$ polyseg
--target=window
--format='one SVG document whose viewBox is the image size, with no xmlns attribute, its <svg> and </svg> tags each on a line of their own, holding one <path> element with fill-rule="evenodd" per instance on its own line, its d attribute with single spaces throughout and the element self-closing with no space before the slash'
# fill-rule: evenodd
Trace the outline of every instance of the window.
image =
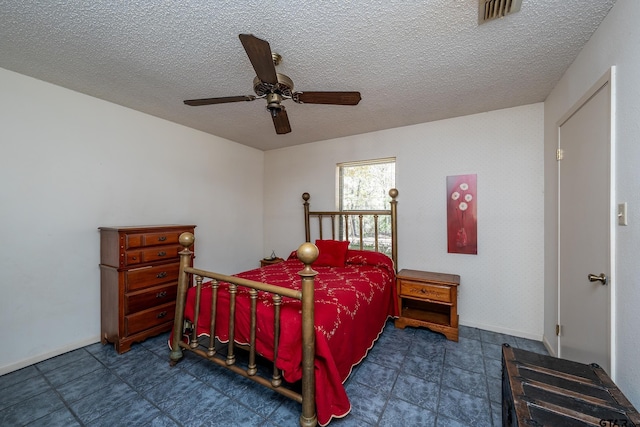
<svg viewBox="0 0 640 427">
<path fill-rule="evenodd" d="M 387 158 L 366 161 L 343 163 L 337 164 L 338 182 L 338 204 L 339 210 L 347 211 L 352 210 L 388 210 L 390 198 L 388 194 L 389 190 L 395 187 L 395 158 Z M 343 217 L 340 222 L 340 236 L 344 237 L 347 231 L 346 239 L 350 241 L 350 249 L 360 248 L 360 226 L 358 216 L 349 217 L 349 224 L 345 225 Z M 391 224 L 388 216 L 378 218 L 378 228 L 380 251 L 391 254 Z M 375 235 L 375 222 L 373 217 L 364 217 L 362 226 L 363 246 L 367 249 L 373 249 Z"/>
</svg>

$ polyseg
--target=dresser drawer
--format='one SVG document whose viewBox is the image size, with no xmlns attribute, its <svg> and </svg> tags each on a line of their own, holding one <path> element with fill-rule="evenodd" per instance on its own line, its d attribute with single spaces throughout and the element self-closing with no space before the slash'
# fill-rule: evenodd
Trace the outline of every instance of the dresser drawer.
<svg viewBox="0 0 640 427">
<path fill-rule="evenodd" d="M 426 299 L 448 303 L 452 302 L 451 287 L 432 284 L 426 284 L 422 282 L 415 282 L 404 280 L 400 280 L 400 294 L 404 297 L 412 297 L 420 299 Z"/>
<path fill-rule="evenodd" d="M 145 309 L 175 301 L 177 292 L 177 282 L 158 286 L 141 291 L 125 294 L 125 314 L 132 314 Z"/>
<path fill-rule="evenodd" d="M 179 245 L 175 245 L 171 246 L 160 246 L 149 249 L 127 251 L 126 256 L 126 263 L 128 266 L 162 260 L 178 259 L 178 253 L 183 248 Z"/>
<path fill-rule="evenodd" d="M 177 282 L 179 271 L 179 262 L 166 264 L 160 266 L 146 267 L 130 270 L 125 272 L 125 292 L 130 292 L 170 282 Z"/>
<path fill-rule="evenodd" d="M 180 271 L 180 262 L 175 262 L 175 263 L 159 265 L 154 267 L 143 267 L 128 271 L 124 273 L 125 287 L 125 292 L 130 292 L 169 282 L 178 282 L 178 274 Z"/>
<path fill-rule="evenodd" d="M 125 249 L 140 248 L 161 245 L 178 244 L 180 235 L 183 231 L 176 232 L 172 232 L 157 232 L 134 234 L 128 234 L 126 237 L 126 242 Z"/>
<path fill-rule="evenodd" d="M 173 321 L 175 314 L 175 302 L 171 302 L 148 310 L 125 316 L 125 326 L 127 335 L 131 335 L 145 330 L 161 324 Z"/>
</svg>

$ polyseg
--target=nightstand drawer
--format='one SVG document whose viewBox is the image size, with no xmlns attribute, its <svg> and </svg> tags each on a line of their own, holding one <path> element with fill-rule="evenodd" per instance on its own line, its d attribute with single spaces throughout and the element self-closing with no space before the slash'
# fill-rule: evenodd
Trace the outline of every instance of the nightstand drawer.
<svg viewBox="0 0 640 427">
<path fill-rule="evenodd" d="M 426 299 L 449 303 L 453 302 L 451 286 L 442 286 L 431 284 L 427 284 L 419 282 L 414 282 L 405 280 L 401 280 L 400 285 L 400 294 L 404 297 L 413 297 L 421 299 Z"/>
</svg>

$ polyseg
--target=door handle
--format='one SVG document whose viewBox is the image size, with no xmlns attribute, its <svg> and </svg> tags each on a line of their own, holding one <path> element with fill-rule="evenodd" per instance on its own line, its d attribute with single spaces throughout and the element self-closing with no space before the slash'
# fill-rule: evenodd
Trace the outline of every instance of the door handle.
<svg viewBox="0 0 640 427">
<path fill-rule="evenodd" d="M 602 285 L 607 285 L 607 276 L 603 273 L 599 274 L 601 275 L 588 274 L 588 280 L 591 282 L 600 281 Z"/>
</svg>

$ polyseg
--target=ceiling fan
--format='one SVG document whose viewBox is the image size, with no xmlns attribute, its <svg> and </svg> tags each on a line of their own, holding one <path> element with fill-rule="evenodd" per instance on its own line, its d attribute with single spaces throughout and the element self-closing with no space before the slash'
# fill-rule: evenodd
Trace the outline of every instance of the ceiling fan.
<svg viewBox="0 0 640 427">
<path fill-rule="evenodd" d="M 272 53 L 269 43 L 250 34 L 240 34 L 239 38 L 257 75 L 253 82 L 253 88 L 256 95 L 233 96 L 187 100 L 183 101 L 186 105 L 195 106 L 207 105 L 245 101 L 252 101 L 259 98 L 264 98 L 267 102 L 266 108 L 270 112 L 277 134 L 285 134 L 291 132 L 291 128 L 285 107 L 282 102 L 287 99 L 291 99 L 296 103 L 344 105 L 357 105 L 361 99 L 360 92 L 329 91 L 297 92 L 293 90 L 293 82 L 288 76 L 276 72 L 275 68 L 282 60 L 280 54 Z"/>
</svg>

